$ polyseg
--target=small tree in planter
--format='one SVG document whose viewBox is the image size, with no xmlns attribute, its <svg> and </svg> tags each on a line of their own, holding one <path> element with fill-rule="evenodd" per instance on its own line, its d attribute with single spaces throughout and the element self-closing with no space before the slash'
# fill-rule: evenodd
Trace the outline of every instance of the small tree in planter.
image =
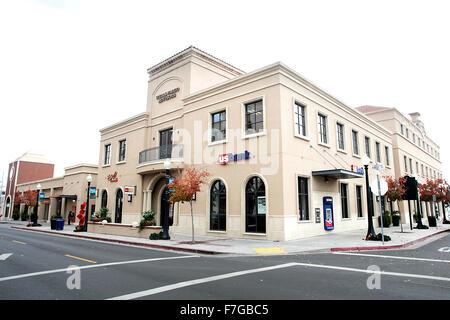
<svg viewBox="0 0 450 320">
<path fill-rule="evenodd" d="M 146 226 L 150 226 L 155 225 L 155 212 L 151 210 L 150 210 L 142 213 L 142 218 L 139 224 L 138 231 L 141 232 Z"/>
<path fill-rule="evenodd" d="M 194 237 L 194 225 L 193 206 L 192 202 L 195 194 L 200 191 L 202 185 L 206 183 L 206 180 L 209 174 L 206 170 L 201 171 L 194 168 L 186 168 L 183 175 L 179 174 L 168 186 L 170 190 L 173 190 L 170 196 L 169 201 L 173 203 L 178 202 L 182 202 L 187 201 L 190 205 L 191 216 L 192 234 L 192 244 L 196 243 L 195 242 Z"/>
<path fill-rule="evenodd" d="M 449 208 L 450 202 L 450 187 L 447 182 L 447 181 L 444 180 L 442 184 L 439 187 L 439 198 L 442 204 L 443 214 L 443 224 L 450 224 L 450 220 L 447 220 L 445 211 L 448 206 Z"/>
<path fill-rule="evenodd" d="M 425 202 L 432 202 L 433 200 L 433 196 L 435 196 L 436 200 L 434 201 L 438 202 L 442 201 L 443 197 L 443 194 L 441 194 L 440 185 L 444 183 L 442 179 L 438 179 L 432 180 L 427 179 L 426 183 L 422 184 L 418 187 L 420 196 L 420 199 Z M 434 212 L 431 212 L 431 216 L 428 216 L 429 225 L 432 226 L 436 226 L 436 218 L 433 213 Z"/>
</svg>

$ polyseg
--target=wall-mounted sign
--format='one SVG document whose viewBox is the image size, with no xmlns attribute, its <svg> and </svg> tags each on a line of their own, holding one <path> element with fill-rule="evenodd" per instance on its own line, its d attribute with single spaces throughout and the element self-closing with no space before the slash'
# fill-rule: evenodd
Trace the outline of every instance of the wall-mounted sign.
<svg viewBox="0 0 450 320">
<path fill-rule="evenodd" d="M 45 194 L 44 193 L 40 193 L 39 196 L 39 202 L 43 202 L 45 197 Z"/>
<path fill-rule="evenodd" d="M 218 162 L 223 165 L 225 165 L 230 162 L 233 162 L 243 160 L 250 159 L 250 153 L 247 151 L 243 152 L 245 153 L 233 154 L 234 153 L 223 154 L 219 155 L 219 157 Z"/>
<path fill-rule="evenodd" d="M 137 187 L 131 186 L 125 186 L 124 189 L 124 193 L 130 195 L 134 195 L 135 193 L 135 188 Z"/>
<path fill-rule="evenodd" d="M 107 176 L 107 180 L 110 182 L 118 182 L 118 173 L 116 172 L 113 174 L 111 174 Z"/>
<path fill-rule="evenodd" d="M 355 165 L 351 165 L 351 171 L 357 173 L 364 174 L 364 170 L 363 168 L 359 168 L 359 167 Z"/>
<path fill-rule="evenodd" d="M 168 100 L 175 98 L 178 91 L 179 93 L 180 89 L 179 87 L 174 89 L 173 89 L 157 96 L 156 97 L 156 98 L 160 104 L 161 103 Z"/>
<path fill-rule="evenodd" d="M 97 194 L 96 187 L 90 187 L 89 192 L 89 198 L 91 199 L 95 199 L 96 197 L 96 192 Z"/>
</svg>

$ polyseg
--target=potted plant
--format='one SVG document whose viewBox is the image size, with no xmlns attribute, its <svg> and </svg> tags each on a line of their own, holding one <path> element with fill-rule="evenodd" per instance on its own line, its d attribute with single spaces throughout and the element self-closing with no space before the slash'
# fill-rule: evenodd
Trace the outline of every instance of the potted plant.
<svg viewBox="0 0 450 320">
<path fill-rule="evenodd" d="M 399 211 L 393 211 L 392 216 L 392 222 L 393 226 L 398 226 L 400 225 L 400 221 L 401 219 Z"/>
<path fill-rule="evenodd" d="M 25 211 L 23 212 L 22 212 L 21 216 L 20 214 L 21 221 L 27 221 L 29 217 L 29 216 Z"/>
<path fill-rule="evenodd" d="M 383 227 L 387 228 L 391 225 L 392 219 L 391 221 L 391 216 L 389 211 L 385 211 L 383 214 Z M 378 220 L 380 227 L 381 227 L 381 218 L 379 215 Z"/>
<path fill-rule="evenodd" d="M 104 220 L 106 220 L 108 223 L 111 222 L 111 218 L 109 216 L 109 209 L 105 207 L 101 207 L 100 210 L 94 213 L 91 219 L 92 222 L 100 222 Z"/>
<path fill-rule="evenodd" d="M 154 212 L 151 210 L 150 210 L 142 213 L 142 218 L 139 224 L 139 228 L 138 229 L 140 233 L 146 226 L 151 226 L 155 224 L 155 212 Z"/>
</svg>

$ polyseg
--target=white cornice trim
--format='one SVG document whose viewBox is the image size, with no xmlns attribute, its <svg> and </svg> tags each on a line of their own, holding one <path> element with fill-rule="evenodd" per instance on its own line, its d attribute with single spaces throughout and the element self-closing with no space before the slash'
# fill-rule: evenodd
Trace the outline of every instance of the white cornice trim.
<svg viewBox="0 0 450 320">
<path fill-rule="evenodd" d="M 144 112 L 124 120 L 111 125 L 99 130 L 102 135 L 108 133 L 112 132 L 112 131 L 120 129 L 139 122 L 145 120 L 147 120 L 149 116 L 147 112 Z"/>
</svg>

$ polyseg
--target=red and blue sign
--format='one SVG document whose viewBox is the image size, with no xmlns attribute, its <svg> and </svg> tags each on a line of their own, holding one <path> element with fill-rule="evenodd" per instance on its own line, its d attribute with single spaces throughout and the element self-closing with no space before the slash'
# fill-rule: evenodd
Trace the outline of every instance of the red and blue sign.
<svg viewBox="0 0 450 320">
<path fill-rule="evenodd" d="M 231 153 L 219 155 L 219 157 L 218 161 L 220 164 L 225 165 L 231 162 L 234 162 L 242 160 L 250 159 L 250 154 L 247 150 L 243 153 L 235 154 Z"/>
</svg>

